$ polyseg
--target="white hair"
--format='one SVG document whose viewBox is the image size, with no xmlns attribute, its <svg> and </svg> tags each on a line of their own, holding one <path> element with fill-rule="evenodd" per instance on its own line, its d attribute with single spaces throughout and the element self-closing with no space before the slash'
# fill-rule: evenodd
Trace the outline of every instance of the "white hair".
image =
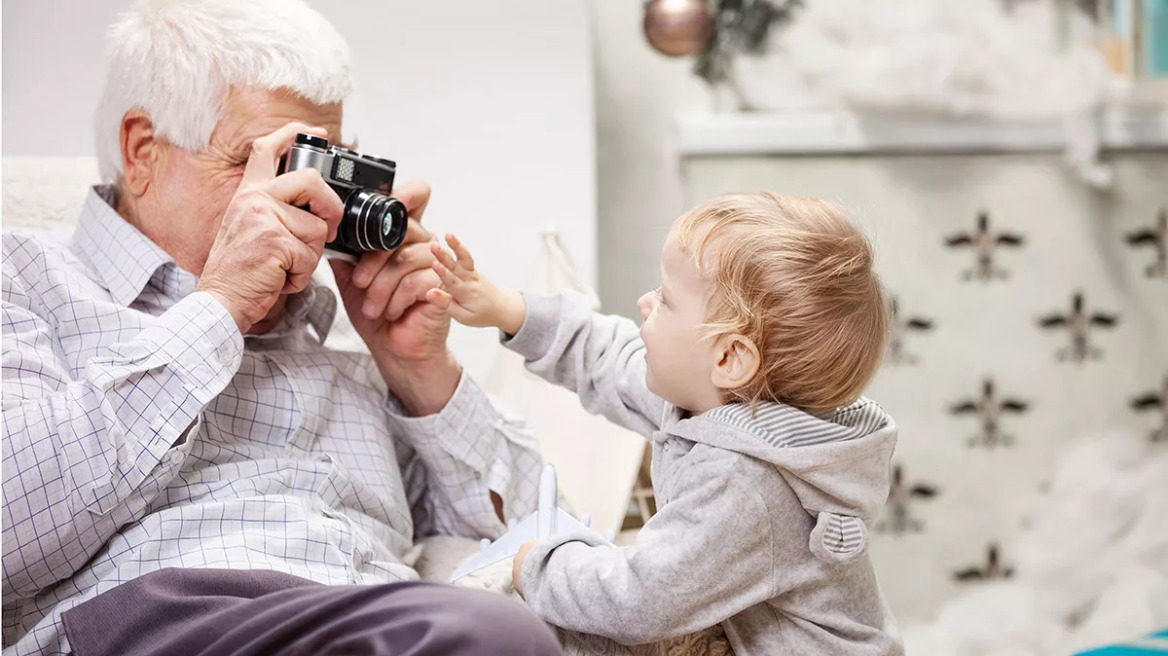
<svg viewBox="0 0 1168 656">
<path fill-rule="evenodd" d="M 95 118 L 96 147 L 100 174 L 106 182 L 116 182 L 123 171 L 119 137 L 121 122 L 126 113 L 137 108 L 147 113 L 157 136 L 189 152 L 203 151 L 223 113 L 227 95 L 232 88 L 255 87 L 270 90 L 289 90 L 318 105 L 342 102 L 354 86 L 349 47 L 327 20 L 300 0 L 140 0 L 109 29 L 106 78 Z"/>
</svg>

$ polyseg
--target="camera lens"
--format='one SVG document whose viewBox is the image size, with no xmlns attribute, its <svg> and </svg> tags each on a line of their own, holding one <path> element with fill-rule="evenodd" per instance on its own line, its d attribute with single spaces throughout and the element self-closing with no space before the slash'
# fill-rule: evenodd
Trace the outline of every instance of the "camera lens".
<svg viewBox="0 0 1168 656">
<path fill-rule="evenodd" d="M 345 214 L 338 229 L 338 240 L 350 248 L 358 251 L 395 250 L 404 239 L 407 229 L 408 213 L 402 201 L 371 190 L 359 189 L 349 195 L 345 204 Z"/>
</svg>

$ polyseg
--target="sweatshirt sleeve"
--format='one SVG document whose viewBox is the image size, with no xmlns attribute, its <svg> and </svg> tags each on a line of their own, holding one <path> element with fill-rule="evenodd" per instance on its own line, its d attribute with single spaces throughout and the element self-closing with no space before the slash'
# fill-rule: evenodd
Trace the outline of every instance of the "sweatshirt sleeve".
<svg viewBox="0 0 1168 656">
<path fill-rule="evenodd" d="M 734 476 L 735 467 L 723 462 L 694 461 L 675 483 L 671 500 L 641 529 L 634 547 L 612 547 L 587 534 L 559 536 L 535 544 L 522 564 L 519 584 L 530 607 L 547 622 L 571 630 L 602 635 L 631 646 L 680 636 L 712 626 L 775 595 L 774 539 L 768 514 L 759 493 Z"/>
<path fill-rule="evenodd" d="M 647 436 L 659 427 L 665 408 L 665 401 L 648 390 L 645 380 L 644 346 L 637 325 L 627 318 L 594 313 L 582 295 L 569 292 L 550 296 L 524 294 L 527 310 L 524 324 L 513 337 L 504 336 L 503 344 L 523 356 L 528 369 L 546 380 L 575 392 L 586 410 L 594 414 L 600 414 L 617 424 Z"/>
</svg>

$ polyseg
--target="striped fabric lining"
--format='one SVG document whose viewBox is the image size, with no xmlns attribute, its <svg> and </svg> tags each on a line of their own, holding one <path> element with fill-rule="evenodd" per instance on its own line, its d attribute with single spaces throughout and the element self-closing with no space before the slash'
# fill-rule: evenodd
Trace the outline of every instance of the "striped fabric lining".
<svg viewBox="0 0 1168 656">
<path fill-rule="evenodd" d="M 752 417 L 751 406 L 744 404 L 731 404 L 718 407 L 702 416 L 707 419 L 732 426 L 759 436 L 773 446 L 784 448 L 810 446 L 855 439 L 867 435 L 880 428 L 886 423 L 886 414 L 878 404 L 869 399 L 862 398 L 851 405 L 840 409 L 821 419 L 790 406 L 776 403 L 767 403 L 759 406 L 756 415 Z"/>
<path fill-rule="evenodd" d="M 847 554 L 858 550 L 864 543 L 863 521 L 855 517 L 829 514 L 829 522 L 823 535 L 823 546 L 830 551 L 840 554 Z"/>
</svg>

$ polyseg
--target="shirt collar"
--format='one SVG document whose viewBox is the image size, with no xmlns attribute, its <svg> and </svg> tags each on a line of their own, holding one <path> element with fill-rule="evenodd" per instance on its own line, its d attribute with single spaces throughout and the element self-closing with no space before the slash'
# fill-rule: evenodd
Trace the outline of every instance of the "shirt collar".
<svg viewBox="0 0 1168 656">
<path fill-rule="evenodd" d="M 72 245 L 74 253 L 89 265 L 118 304 L 128 306 L 141 296 L 148 284 L 169 297 L 179 301 L 197 288 L 198 277 L 179 267 L 167 253 L 116 212 L 116 188 L 110 184 L 90 188 L 79 218 Z M 283 318 L 274 330 L 261 337 L 275 337 L 287 335 L 302 326 L 305 319 L 312 326 L 320 342 L 326 339 L 335 318 L 337 299 L 331 289 L 315 280 L 302 292 L 291 297 Z"/>
<path fill-rule="evenodd" d="M 72 246 L 75 255 L 88 263 L 117 303 L 126 307 L 137 299 L 156 272 L 169 264 L 174 271 L 163 274 L 163 291 L 181 297 L 186 286 L 192 292 L 197 281 L 194 275 L 180 269 L 169 255 L 116 212 L 113 205 L 116 201 L 116 189 L 110 185 L 91 187 L 78 220 Z"/>
<path fill-rule="evenodd" d="M 260 335 L 248 335 L 247 339 L 266 340 L 286 337 L 298 331 L 306 320 L 313 328 L 320 343 L 324 342 L 328 335 L 334 320 L 337 308 L 336 294 L 327 285 L 320 282 L 315 277 L 302 292 L 290 296 L 283 315 L 273 329 Z"/>
<path fill-rule="evenodd" d="M 308 308 L 305 314 L 309 323 L 313 328 L 319 341 L 323 344 L 329 333 L 334 322 L 338 304 L 337 297 L 331 288 L 314 280 L 303 292 L 292 297 L 292 301 L 303 299 Z"/>
</svg>

